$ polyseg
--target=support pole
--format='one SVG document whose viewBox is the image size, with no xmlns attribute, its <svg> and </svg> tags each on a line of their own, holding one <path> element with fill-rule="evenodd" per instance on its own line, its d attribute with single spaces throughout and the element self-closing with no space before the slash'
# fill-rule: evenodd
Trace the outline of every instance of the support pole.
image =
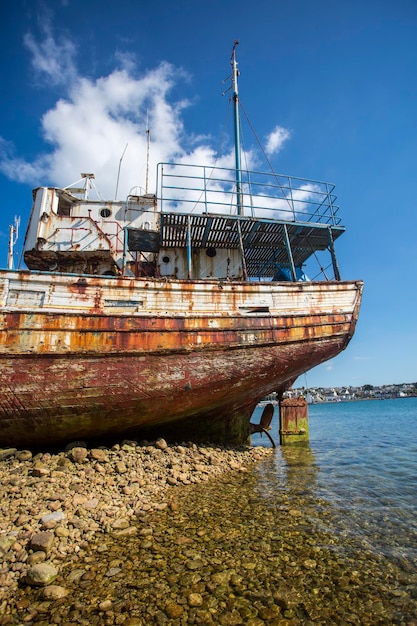
<svg viewBox="0 0 417 626">
<path fill-rule="evenodd" d="M 283 399 L 282 396 L 279 400 L 279 413 L 280 421 L 279 432 L 281 445 L 288 445 L 304 443 L 308 442 L 309 438 L 308 433 L 308 406 L 305 398 L 289 398 Z"/>
<path fill-rule="evenodd" d="M 338 265 L 334 246 L 334 242 L 331 229 L 330 226 L 328 229 L 328 233 L 329 245 L 332 261 L 334 273 L 334 276 L 336 281 L 340 281 L 341 279 L 340 273 Z"/>
<path fill-rule="evenodd" d="M 283 226 L 284 238 L 289 261 L 290 262 L 292 278 L 293 282 L 296 282 L 297 280 L 296 272 L 293 258 L 291 246 L 289 238 L 288 233 L 287 225 L 285 223 Z"/>
<path fill-rule="evenodd" d="M 190 217 L 188 214 L 187 219 L 187 269 L 188 279 L 192 279 L 192 253 L 191 230 L 191 226 Z"/>
</svg>

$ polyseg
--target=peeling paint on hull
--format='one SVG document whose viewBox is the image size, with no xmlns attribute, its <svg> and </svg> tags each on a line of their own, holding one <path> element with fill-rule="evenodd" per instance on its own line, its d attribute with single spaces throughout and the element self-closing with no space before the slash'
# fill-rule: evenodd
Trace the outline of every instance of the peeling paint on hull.
<svg viewBox="0 0 417 626">
<path fill-rule="evenodd" d="M 25 272 L 2 272 L 0 276 L 0 403 L 0 445 L 36 446 L 82 438 L 92 438 L 123 434 L 149 427 L 188 422 L 204 437 L 237 443 L 249 436 L 249 418 L 258 401 L 268 393 L 284 389 L 303 372 L 336 355 L 345 348 L 354 332 L 361 298 L 362 284 L 357 282 L 288 284 L 233 283 L 219 286 L 218 281 L 177 281 L 161 289 L 160 281 L 119 280 L 87 277 L 81 282 L 70 276 L 29 275 Z M 118 305 L 137 309 L 119 312 Z M 105 310 L 111 300 L 112 311 Z"/>
</svg>

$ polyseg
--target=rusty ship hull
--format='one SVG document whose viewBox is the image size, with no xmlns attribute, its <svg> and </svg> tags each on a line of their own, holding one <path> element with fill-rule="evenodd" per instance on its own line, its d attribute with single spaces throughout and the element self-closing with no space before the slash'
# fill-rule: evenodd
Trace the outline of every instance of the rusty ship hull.
<svg viewBox="0 0 417 626">
<path fill-rule="evenodd" d="M 302 373 L 336 355 L 344 349 L 353 335 L 358 315 L 362 290 L 362 282 L 264 283 L 190 280 L 186 281 L 98 277 L 5 270 L 0 273 L 0 445 L 39 446 L 79 439 L 95 439 L 146 432 L 162 425 L 165 432 L 178 432 L 182 441 L 190 432 L 194 440 L 213 440 L 237 443 L 248 437 L 251 413 L 261 398 L 273 391 L 284 391 Z"/>
</svg>

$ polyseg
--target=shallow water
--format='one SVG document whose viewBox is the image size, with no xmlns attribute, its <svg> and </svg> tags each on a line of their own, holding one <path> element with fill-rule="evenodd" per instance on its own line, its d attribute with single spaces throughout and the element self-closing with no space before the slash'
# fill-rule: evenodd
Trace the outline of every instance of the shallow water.
<svg viewBox="0 0 417 626">
<path fill-rule="evenodd" d="M 310 406 L 310 445 L 277 449 L 274 454 L 245 473 L 235 472 L 207 483 L 173 488 L 169 494 L 169 508 L 146 516 L 140 523 L 139 536 L 116 540 L 102 535 L 83 555 L 64 563 L 58 582 L 71 590 L 64 601 L 44 602 L 40 591 L 22 588 L 20 600 L 26 599 L 25 608 L 14 613 L 12 623 L 63 624 L 125 624 L 131 626 L 154 624 L 207 624 L 260 626 L 267 623 L 282 626 L 345 624 L 372 625 L 417 625 L 417 492 L 416 469 L 417 399 Z M 269 446 L 269 440 L 257 436 L 253 442 Z M 271 433 L 276 436 L 278 429 L 276 422 Z M 81 577 L 74 576 L 74 571 L 84 572 Z"/>
<path fill-rule="evenodd" d="M 335 523 L 331 531 L 357 541 L 378 555 L 393 559 L 397 558 L 415 565 L 417 558 L 417 398 L 377 401 L 367 401 L 314 405 L 309 407 L 310 445 L 308 454 L 301 460 L 294 459 L 289 448 L 278 450 L 274 471 L 264 482 L 264 491 L 278 493 L 289 486 L 296 494 L 298 481 L 300 489 L 306 489 L 311 498 L 323 498 L 331 507 Z M 302 479 L 298 462 L 302 463 L 303 471 L 307 473 L 306 480 Z M 272 432 L 277 433 L 276 416 Z M 277 484 L 273 476 L 275 472 L 279 480 Z"/>
</svg>

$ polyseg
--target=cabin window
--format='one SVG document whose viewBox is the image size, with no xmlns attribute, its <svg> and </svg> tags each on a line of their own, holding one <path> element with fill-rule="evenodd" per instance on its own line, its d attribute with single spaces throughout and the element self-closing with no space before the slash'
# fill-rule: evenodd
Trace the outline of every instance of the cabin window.
<svg viewBox="0 0 417 626">
<path fill-rule="evenodd" d="M 107 208 L 102 208 L 100 211 L 100 216 L 103 218 L 107 218 L 111 216 L 111 210 Z"/>
<path fill-rule="evenodd" d="M 65 217 L 69 217 L 71 214 L 72 202 L 63 196 L 59 196 L 57 214 L 60 216 Z"/>
<path fill-rule="evenodd" d="M 143 307 L 143 301 L 141 300 L 117 300 L 105 299 L 103 304 L 107 307 L 122 308 L 139 308 Z"/>
<path fill-rule="evenodd" d="M 208 247 L 206 250 L 206 255 L 211 258 L 215 257 L 217 253 L 216 249 L 213 247 Z"/>
<path fill-rule="evenodd" d="M 16 290 L 11 289 L 7 296 L 7 306 L 19 306 L 23 307 L 32 306 L 43 306 L 45 298 L 45 292 L 37 291 L 33 291 L 24 289 L 20 290 L 16 289 Z"/>
<path fill-rule="evenodd" d="M 257 306 L 256 305 L 254 306 L 239 306 L 239 311 L 243 314 L 245 315 L 252 314 L 256 315 L 269 314 L 270 312 L 269 306 L 265 306 L 261 305 Z"/>
</svg>

